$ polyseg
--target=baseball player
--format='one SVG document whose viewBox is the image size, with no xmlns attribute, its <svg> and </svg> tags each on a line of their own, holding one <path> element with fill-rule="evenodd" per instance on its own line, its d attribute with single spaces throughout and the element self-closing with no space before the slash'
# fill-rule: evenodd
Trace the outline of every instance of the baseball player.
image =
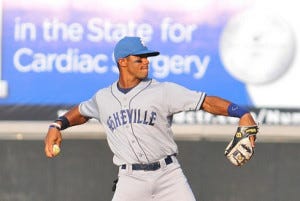
<svg viewBox="0 0 300 201">
<path fill-rule="evenodd" d="M 54 144 L 60 145 L 62 140 L 61 131 L 69 127 L 86 123 L 90 118 L 95 118 L 104 126 L 109 146 L 114 155 L 113 163 L 119 167 L 118 180 L 112 201 L 194 201 L 195 198 L 186 178 L 176 157 L 178 149 L 173 137 L 171 127 L 173 115 L 183 111 L 192 111 L 203 110 L 212 114 L 236 117 L 240 118 L 238 124 L 245 127 L 257 125 L 248 110 L 228 101 L 216 96 L 210 96 L 203 92 L 193 91 L 174 83 L 157 81 L 148 77 L 149 65 L 148 57 L 157 56 L 159 52 L 150 50 L 144 45 L 139 37 L 124 37 L 115 45 L 114 56 L 119 69 L 119 79 L 106 88 L 101 89 L 89 99 L 76 106 L 50 124 L 45 140 L 45 155 L 50 158 L 56 156 L 52 148 Z M 237 161 L 255 147 L 255 135 L 245 135 L 248 141 L 247 153 L 240 152 Z M 236 139 L 229 147 L 233 147 L 237 143 Z M 235 151 L 233 158 L 237 155 Z"/>
</svg>

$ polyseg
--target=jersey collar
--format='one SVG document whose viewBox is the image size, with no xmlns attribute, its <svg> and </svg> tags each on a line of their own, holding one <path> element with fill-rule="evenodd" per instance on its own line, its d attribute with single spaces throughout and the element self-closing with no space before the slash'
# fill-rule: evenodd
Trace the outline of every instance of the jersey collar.
<svg viewBox="0 0 300 201">
<path fill-rule="evenodd" d="M 138 84 L 138 85 L 132 88 L 129 92 L 125 93 L 121 92 L 118 87 L 118 81 L 114 82 L 111 86 L 112 93 L 116 96 L 118 97 L 129 96 L 133 96 L 138 93 L 149 85 L 152 81 L 152 79 L 151 78 L 147 78 L 143 80 Z"/>
</svg>

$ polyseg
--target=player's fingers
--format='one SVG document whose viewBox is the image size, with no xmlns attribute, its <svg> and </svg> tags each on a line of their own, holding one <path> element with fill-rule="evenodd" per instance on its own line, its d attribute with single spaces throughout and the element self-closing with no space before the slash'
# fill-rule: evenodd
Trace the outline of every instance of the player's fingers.
<svg viewBox="0 0 300 201">
<path fill-rule="evenodd" d="M 51 158 L 55 156 L 56 155 L 53 150 L 53 145 L 56 144 L 60 147 L 61 146 L 62 138 L 60 131 L 55 128 L 49 128 L 47 135 L 45 139 L 45 152 L 46 156 Z"/>
<path fill-rule="evenodd" d="M 45 146 L 44 151 L 45 149 L 45 154 L 46 156 L 51 158 L 52 157 L 54 156 L 53 152 L 51 148 L 53 145 L 49 144 L 50 143 L 45 141 Z"/>
<path fill-rule="evenodd" d="M 60 148 L 62 141 L 62 140 L 63 139 L 59 138 L 55 141 L 55 145 L 56 143 Z"/>
<path fill-rule="evenodd" d="M 255 136 L 251 135 L 253 136 L 249 136 L 249 139 L 252 147 L 254 148 L 255 146 Z"/>
<path fill-rule="evenodd" d="M 53 157 L 54 155 L 53 150 L 52 148 L 55 143 L 55 142 L 57 139 L 56 135 L 55 134 L 54 132 L 53 134 L 53 130 L 49 129 L 49 130 L 46 137 L 45 138 L 44 142 L 45 144 L 45 155 L 48 157 Z"/>
</svg>

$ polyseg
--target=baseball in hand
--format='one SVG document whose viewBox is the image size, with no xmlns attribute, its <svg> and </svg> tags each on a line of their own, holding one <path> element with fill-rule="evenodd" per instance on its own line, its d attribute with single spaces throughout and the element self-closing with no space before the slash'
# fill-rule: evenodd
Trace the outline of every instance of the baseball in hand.
<svg viewBox="0 0 300 201">
<path fill-rule="evenodd" d="M 53 147 L 53 152 L 54 156 L 58 155 L 60 152 L 60 147 L 56 144 L 54 144 Z"/>
</svg>

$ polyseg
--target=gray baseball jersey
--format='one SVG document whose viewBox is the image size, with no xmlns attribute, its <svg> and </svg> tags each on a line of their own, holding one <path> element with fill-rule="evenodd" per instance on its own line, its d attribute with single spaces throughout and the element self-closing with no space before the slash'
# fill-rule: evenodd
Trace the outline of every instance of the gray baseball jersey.
<svg viewBox="0 0 300 201">
<path fill-rule="evenodd" d="M 79 104 L 80 113 L 84 116 L 95 118 L 101 122 L 106 132 L 108 143 L 114 155 L 113 161 L 115 165 L 140 163 L 151 163 L 167 156 L 178 152 L 177 146 L 174 140 L 171 128 L 173 114 L 183 111 L 199 110 L 202 104 L 206 94 L 203 92 L 198 92 L 190 90 L 174 83 L 166 82 L 159 82 L 153 79 L 146 79 L 125 94 L 120 91 L 117 86 L 117 81 L 108 87 L 100 90 L 90 99 Z"/>
</svg>

